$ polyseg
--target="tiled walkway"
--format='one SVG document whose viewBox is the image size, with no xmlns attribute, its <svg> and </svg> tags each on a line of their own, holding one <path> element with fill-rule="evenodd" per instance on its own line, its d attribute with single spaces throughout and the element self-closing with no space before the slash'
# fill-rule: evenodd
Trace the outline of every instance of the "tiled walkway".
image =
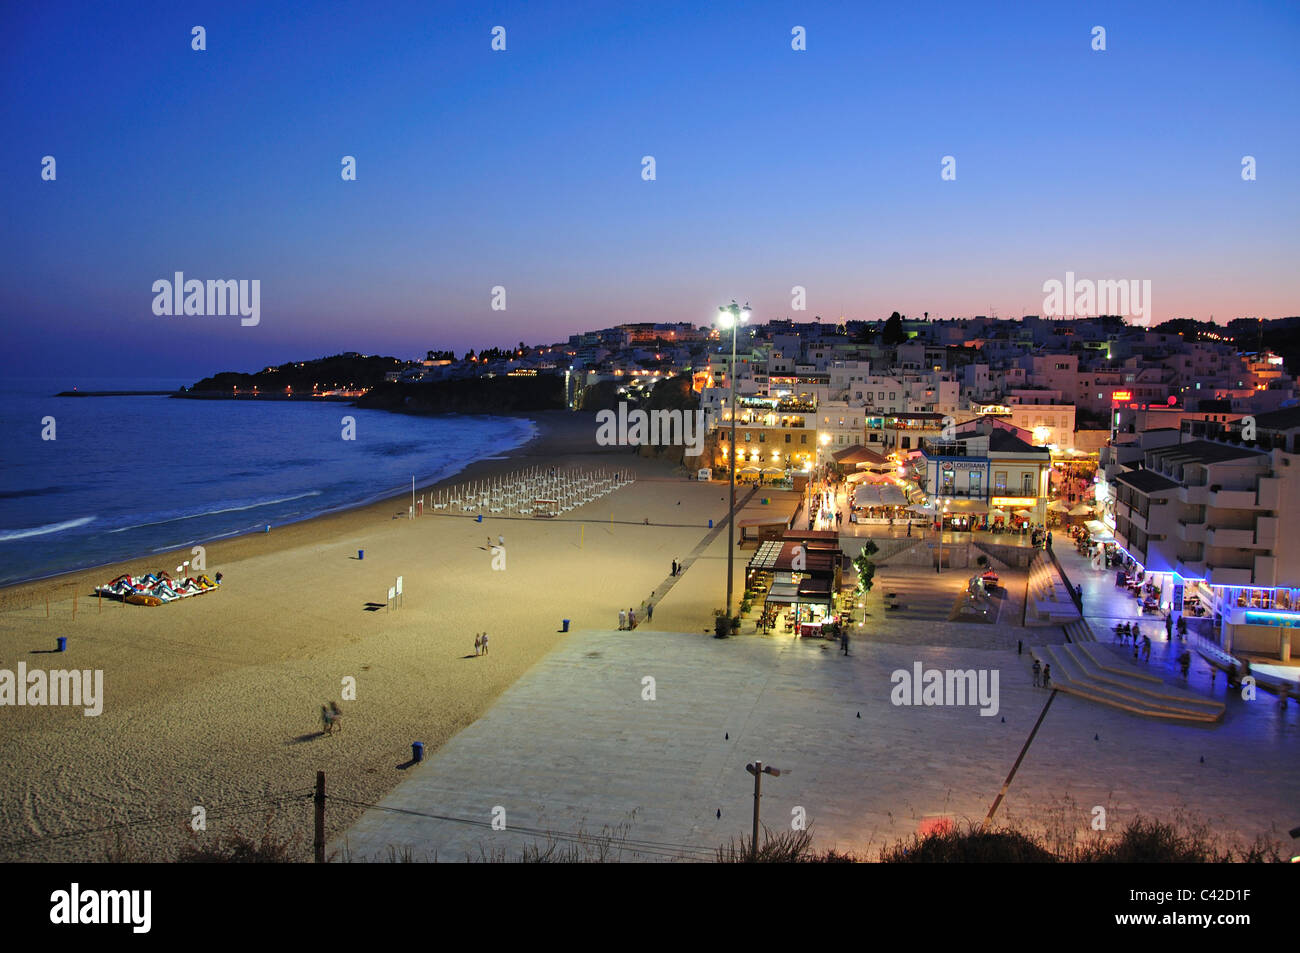
<svg viewBox="0 0 1300 953">
<path fill-rule="evenodd" d="M 889 636 L 855 638 L 849 659 L 823 641 L 748 637 L 726 640 L 640 628 L 634 632 L 577 632 L 507 692 L 485 716 L 455 737 L 332 845 L 358 858 L 387 857 L 390 845 L 410 848 L 415 858 L 457 861 L 501 850 L 513 856 L 541 830 L 598 832 L 622 826 L 622 859 L 696 858 L 749 829 L 753 786 L 744 764 L 755 757 L 783 769 L 782 777 L 764 780 L 763 817 L 770 826 L 787 827 L 799 807 L 813 824 L 818 844 L 869 854 L 938 816 L 982 821 L 993 804 L 1047 700 L 1014 650 L 1018 629 L 890 620 Z M 1300 705 L 1281 712 L 1272 702 L 1230 699 L 1225 723 L 1212 729 L 1158 723 L 1057 693 L 999 808 L 996 819 L 1085 830 L 1094 804 L 1106 807 L 1113 827 L 1141 812 L 1171 818 L 1181 809 L 1243 839 L 1300 824 Z M 897 707 L 891 704 L 891 672 L 924 667 L 998 670 L 999 713 L 985 718 L 973 707 Z M 505 810 L 506 830 L 490 829 L 495 807 Z M 655 700 L 643 699 L 648 677 L 653 679 Z"/>
</svg>

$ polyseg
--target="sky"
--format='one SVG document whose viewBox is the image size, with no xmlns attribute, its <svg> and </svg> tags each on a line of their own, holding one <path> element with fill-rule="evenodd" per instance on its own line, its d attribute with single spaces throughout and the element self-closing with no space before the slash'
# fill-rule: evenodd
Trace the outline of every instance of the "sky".
<svg viewBox="0 0 1300 953">
<path fill-rule="evenodd" d="M 732 297 L 752 304 L 756 319 L 1039 314 L 1049 279 L 1151 280 L 1152 319 L 1300 315 L 1300 3 L 1266 3 L 582 3 L 424 3 L 270 3 L 6 4 L 0 12 L 0 347 L 0 374 L 197 377 L 350 350 L 419 358 L 428 350 L 549 343 L 624 321 L 709 321 Z M 260 323 L 246 328 L 236 316 L 155 316 L 153 283 L 181 271 L 187 278 L 260 280 Z M 356 157 L 356 181 L 341 179 L 342 157 Z M 1255 157 L 1256 180 L 1242 180 L 1242 156 Z M 191 49 L 193 26 L 205 27 L 206 50 Z M 806 311 L 793 310 L 793 287 L 806 288 Z M 505 51 L 492 50 L 493 27 L 505 27 Z M 42 179 L 43 156 L 55 157 L 56 179 Z M 792 50 L 793 28 L 804 27 L 806 50 Z M 955 179 L 941 178 L 943 157 L 955 159 Z M 495 286 L 505 288 L 505 310 L 492 310 Z M 1095 26 L 1105 27 L 1105 50 L 1093 50 Z M 643 156 L 654 157 L 654 180 L 643 178 Z"/>
</svg>

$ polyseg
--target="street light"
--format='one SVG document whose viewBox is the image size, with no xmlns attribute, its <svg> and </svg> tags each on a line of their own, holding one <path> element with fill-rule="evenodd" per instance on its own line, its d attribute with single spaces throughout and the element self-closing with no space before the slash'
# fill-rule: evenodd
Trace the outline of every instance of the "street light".
<svg viewBox="0 0 1300 953">
<path fill-rule="evenodd" d="M 751 854 L 752 861 L 756 862 L 758 855 L 758 841 L 761 787 L 761 775 L 766 774 L 776 777 L 780 777 L 781 771 L 771 766 L 765 766 L 760 760 L 746 766 L 746 770 L 754 776 L 754 797 Z"/>
<path fill-rule="evenodd" d="M 736 458 L 736 425 L 735 370 L 737 330 L 740 324 L 748 321 L 751 311 L 748 303 L 742 307 L 733 299 L 729 306 L 719 306 L 718 326 L 732 329 L 731 356 L 728 372 L 731 412 L 730 443 L 730 496 L 728 522 L 727 595 L 725 611 L 726 632 L 730 630 L 733 589 Z"/>
</svg>

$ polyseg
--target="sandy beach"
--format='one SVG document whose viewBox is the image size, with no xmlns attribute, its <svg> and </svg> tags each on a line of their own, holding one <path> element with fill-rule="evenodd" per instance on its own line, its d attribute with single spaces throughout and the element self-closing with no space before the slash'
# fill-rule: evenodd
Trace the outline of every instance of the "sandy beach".
<svg viewBox="0 0 1300 953">
<path fill-rule="evenodd" d="M 165 554 L 0 591 L 0 668 L 90 669 L 104 671 L 103 713 L 87 718 L 79 708 L 0 707 L 0 757 L 10 781 L 0 794 L 0 857 L 6 860 L 170 859 L 187 839 L 266 830 L 296 838 L 295 856 L 311 858 L 311 803 L 305 796 L 321 769 L 333 797 L 374 804 L 402 778 L 415 740 L 433 750 L 485 712 L 505 689 L 565 638 L 560 626 L 613 628 L 620 608 L 639 606 L 669 578 L 671 560 L 689 557 L 726 513 L 726 485 L 691 482 L 673 464 L 594 444 L 595 426 L 589 415 L 538 414 L 539 436 L 502 459 L 480 461 L 446 482 L 453 485 L 531 466 L 634 468 L 637 482 L 553 520 L 437 511 L 410 521 L 404 497 L 211 545 L 207 551 L 208 572 L 225 574 L 220 591 L 151 609 L 95 600 L 93 588 L 121 573 L 171 568 L 189 555 Z M 722 600 L 723 565 L 693 565 L 673 599 L 669 627 L 704 634 Z M 343 730 L 321 736 L 319 706 L 341 698 L 344 679 L 355 678 L 356 701 L 343 701 Z M 331 838 L 361 813 L 333 800 L 327 823 Z M 487 539 L 505 536 L 507 569 L 494 572 Z M 404 603 L 390 610 L 381 606 L 397 575 L 405 576 Z M 193 834 L 189 820 L 196 806 L 207 812 L 207 833 Z M 490 632 L 490 655 L 474 657 L 474 634 Z M 60 635 L 69 639 L 67 654 L 50 653 Z"/>
</svg>

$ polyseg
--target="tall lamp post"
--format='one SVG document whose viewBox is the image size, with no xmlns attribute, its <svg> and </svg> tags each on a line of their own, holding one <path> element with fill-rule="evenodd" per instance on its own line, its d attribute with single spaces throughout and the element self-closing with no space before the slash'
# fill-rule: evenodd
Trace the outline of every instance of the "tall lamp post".
<svg viewBox="0 0 1300 953">
<path fill-rule="evenodd" d="M 758 856 L 758 843 L 760 820 L 761 778 L 764 773 L 776 777 L 781 776 L 781 770 L 765 764 L 760 760 L 746 765 L 746 770 L 754 776 L 754 801 L 752 819 L 751 862 L 757 862 Z"/>
<path fill-rule="evenodd" d="M 725 612 L 727 623 L 726 631 L 730 631 L 733 588 L 734 556 L 735 495 L 736 468 L 737 464 L 736 428 L 735 369 L 737 332 L 740 324 L 747 321 L 752 311 L 748 303 L 742 307 L 733 299 L 729 305 L 719 307 L 718 325 L 724 329 L 731 328 L 731 360 L 728 368 L 731 414 L 730 441 L 730 495 L 728 525 L 727 593 Z"/>
</svg>

